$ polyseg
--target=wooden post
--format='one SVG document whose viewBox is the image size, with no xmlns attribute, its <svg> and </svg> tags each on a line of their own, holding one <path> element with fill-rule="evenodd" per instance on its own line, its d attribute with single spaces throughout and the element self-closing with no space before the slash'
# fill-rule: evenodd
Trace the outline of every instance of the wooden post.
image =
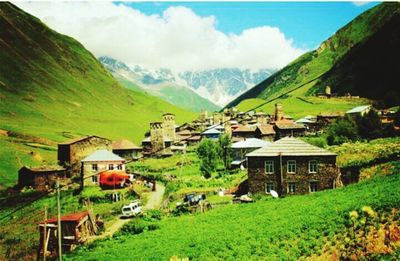
<svg viewBox="0 0 400 261">
<path fill-rule="evenodd" d="M 61 261 L 62 259 L 62 244 L 61 221 L 61 216 L 60 197 L 60 186 L 59 181 L 58 179 L 56 183 L 57 195 L 57 223 L 58 241 L 58 252 L 59 260 Z"/>
<path fill-rule="evenodd" d="M 47 244 L 47 205 L 45 205 L 44 218 L 43 236 L 43 259 L 44 261 L 46 260 Z"/>
</svg>

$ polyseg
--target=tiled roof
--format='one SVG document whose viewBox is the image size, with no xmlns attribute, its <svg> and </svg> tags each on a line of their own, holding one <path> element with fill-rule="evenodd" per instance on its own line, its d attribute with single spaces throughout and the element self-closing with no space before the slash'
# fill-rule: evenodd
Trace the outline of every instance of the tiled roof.
<svg viewBox="0 0 400 261">
<path fill-rule="evenodd" d="M 236 149 L 245 148 L 259 148 L 264 147 L 272 143 L 270 142 L 264 141 L 260 139 L 254 138 L 249 138 L 242 141 L 239 141 L 232 144 L 232 148 Z"/>
<path fill-rule="evenodd" d="M 126 160 L 122 158 L 115 154 L 110 151 L 106 150 L 97 150 L 87 157 L 82 160 L 82 162 L 88 162 L 107 161 L 124 161 Z"/>
<path fill-rule="evenodd" d="M 299 139 L 291 137 L 285 137 L 267 146 L 254 151 L 245 155 L 248 157 L 270 157 L 282 155 L 283 156 L 333 156 L 337 154 L 329 151 L 315 146 L 307 143 Z"/>
<path fill-rule="evenodd" d="M 121 150 L 138 149 L 142 149 L 142 148 L 128 140 L 117 140 L 119 141 L 114 141 L 112 144 L 112 149 L 115 150 Z"/>
<path fill-rule="evenodd" d="M 74 222 L 78 223 L 81 220 L 87 216 L 88 216 L 88 212 L 86 211 L 83 212 L 75 213 L 64 215 L 61 216 L 60 219 L 63 222 Z M 54 217 L 47 220 L 46 223 L 56 223 L 57 221 L 57 217 Z M 42 224 L 44 224 L 44 221 L 43 221 L 39 223 Z"/>
</svg>

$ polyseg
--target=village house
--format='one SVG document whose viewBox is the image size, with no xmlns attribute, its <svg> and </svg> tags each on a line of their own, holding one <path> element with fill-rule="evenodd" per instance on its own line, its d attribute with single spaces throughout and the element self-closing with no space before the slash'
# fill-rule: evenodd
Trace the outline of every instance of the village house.
<svg viewBox="0 0 400 261">
<path fill-rule="evenodd" d="M 233 160 L 231 164 L 233 168 L 241 167 L 241 166 L 245 167 L 247 166 L 246 161 L 246 154 L 251 152 L 255 150 L 266 146 L 270 144 L 270 142 L 255 138 L 250 138 L 240 141 L 236 142 L 231 145 L 233 157 Z"/>
<path fill-rule="evenodd" d="M 205 131 L 201 133 L 201 137 L 204 138 L 206 138 L 214 140 L 218 140 L 219 138 L 223 133 L 223 131 L 221 131 L 216 128 L 210 128 Z"/>
<path fill-rule="evenodd" d="M 309 144 L 299 139 L 291 137 L 285 137 L 269 145 L 247 154 L 249 192 L 253 193 L 268 193 L 272 190 L 278 191 L 279 195 L 296 194 L 303 194 L 321 190 L 335 188 L 339 181 L 339 170 L 336 164 L 336 154 L 326 150 Z"/>
<path fill-rule="evenodd" d="M 124 158 L 127 160 L 136 160 L 142 156 L 142 152 L 143 148 L 139 146 L 128 140 L 117 140 L 119 141 L 114 141 L 112 144 L 112 151 L 119 156 Z"/>
<path fill-rule="evenodd" d="M 82 172 L 83 186 L 97 185 L 99 181 L 99 174 L 103 171 L 108 170 L 112 171 L 113 170 L 123 172 L 125 172 L 125 159 L 107 150 L 97 150 L 91 154 L 87 157 L 81 160 L 82 164 Z"/>
<path fill-rule="evenodd" d="M 111 140 L 104 138 L 92 135 L 78 138 L 66 141 L 58 144 L 58 158 L 59 164 L 67 168 L 73 175 L 77 175 L 80 171 L 81 164 L 81 160 L 86 157 L 94 151 L 101 149 L 112 150 L 112 144 Z"/>
<path fill-rule="evenodd" d="M 305 134 L 306 129 L 304 125 L 302 124 L 297 123 L 291 120 L 285 119 L 280 120 L 275 122 L 275 126 L 276 138 L 281 138 L 289 136 L 293 137 L 304 136 Z"/>
<path fill-rule="evenodd" d="M 371 105 L 365 105 L 363 106 L 358 106 L 346 112 L 346 116 L 347 115 L 351 117 L 363 116 L 368 113 L 371 109 L 373 109 Z"/>
<path fill-rule="evenodd" d="M 96 221 L 88 211 L 83 211 L 85 212 L 73 213 L 60 216 L 62 238 L 61 239 L 62 251 L 65 252 L 74 250 L 77 246 L 86 242 L 91 237 L 98 233 L 98 226 L 96 225 Z M 47 256 L 54 257 L 58 255 L 58 241 L 57 222 L 57 218 L 54 217 L 39 223 L 39 231 L 40 235 L 39 240 L 39 252 L 40 256 L 43 256 L 45 250 Z M 44 249 L 44 242 L 46 242 L 46 249 Z M 43 232 L 46 228 L 46 233 Z"/>
<path fill-rule="evenodd" d="M 39 191 L 46 191 L 54 187 L 57 180 L 62 184 L 67 184 L 70 180 L 70 173 L 64 168 L 60 166 L 51 166 L 31 167 L 23 166 L 18 172 L 18 187 L 22 188 L 28 186 L 33 188 Z"/>
<path fill-rule="evenodd" d="M 255 138 L 255 133 L 257 126 L 253 125 L 239 125 L 239 126 L 235 128 L 232 132 L 232 137 L 235 138 L 237 139 L 235 140 L 242 140 L 250 138 Z"/>
<path fill-rule="evenodd" d="M 258 124 L 255 131 L 255 137 L 262 140 L 267 141 L 274 141 L 276 133 L 274 129 L 274 126 L 270 124 Z"/>
</svg>

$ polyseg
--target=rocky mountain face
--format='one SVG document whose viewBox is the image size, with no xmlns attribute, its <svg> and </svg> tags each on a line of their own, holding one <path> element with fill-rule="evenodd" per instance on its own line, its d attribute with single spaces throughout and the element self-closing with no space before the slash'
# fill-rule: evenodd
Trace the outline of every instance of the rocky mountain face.
<svg viewBox="0 0 400 261">
<path fill-rule="evenodd" d="M 256 71 L 252 71 L 248 69 L 244 70 L 237 68 L 226 68 L 198 71 L 188 71 L 175 73 L 168 69 L 164 68 L 157 70 L 150 70 L 138 65 L 130 67 L 123 63 L 113 58 L 103 56 L 99 58 L 103 65 L 113 73 L 121 75 L 142 86 L 146 87 L 162 84 L 173 84 L 188 87 L 201 96 L 220 106 L 224 105 L 250 88 L 264 80 L 271 75 L 271 71 L 265 69 L 261 69 Z"/>
</svg>

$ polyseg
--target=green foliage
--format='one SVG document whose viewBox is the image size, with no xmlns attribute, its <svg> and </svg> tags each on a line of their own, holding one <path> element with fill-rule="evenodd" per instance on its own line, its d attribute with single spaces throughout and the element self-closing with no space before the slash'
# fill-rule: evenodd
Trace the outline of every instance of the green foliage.
<svg viewBox="0 0 400 261">
<path fill-rule="evenodd" d="M 131 221 L 123 226 L 118 234 L 119 235 L 140 234 L 146 229 L 146 225 L 144 221 L 138 218 L 136 218 Z"/>
<path fill-rule="evenodd" d="M 383 127 L 380 118 L 378 114 L 375 110 L 371 110 L 363 116 L 357 116 L 355 120 L 356 123 L 358 128 L 358 133 L 360 137 L 366 139 L 370 140 L 371 139 L 375 139 L 381 137 L 383 132 Z"/>
<path fill-rule="evenodd" d="M 327 141 L 329 145 L 338 145 L 347 142 L 351 141 L 355 141 L 359 138 L 358 133 L 358 129 L 356 124 L 353 120 L 348 117 L 345 118 L 337 120 L 330 125 L 327 131 Z"/>
<path fill-rule="evenodd" d="M 219 151 L 218 145 L 216 143 L 209 139 L 204 139 L 199 145 L 197 149 L 197 154 L 201 161 L 200 168 L 200 169 L 206 179 L 211 177 L 213 172 L 216 170 L 219 159 L 218 151 Z"/>
<path fill-rule="evenodd" d="M 348 213 L 355 209 L 361 209 L 365 206 L 369 206 L 376 212 L 382 213 L 400 207 L 400 175 L 394 174 L 383 177 L 378 177 L 353 185 L 338 189 L 319 192 L 308 195 L 283 198 L 276 200 L 263 200 L 250 204 L 228 205 L 200 215 L 187 215 L 161 220 L 159 229 L 151 233 L 143 233 L 135 236 L 129 235 L 123 236 L 118 239 L 118 243 L 110 244 L 110 241 L 99 242 L 97 247 L 91 250 L 79 249 L 65 258 L 69 260 L 85 260 L 90 255 L 96 255 L 97 259 L 101 260 L 129 257 L 133 259 L 168 259 L 172 256 L 186 256 L 190 259 L 203 260 L 228 259 L 232 258 L 244 260 L 254 259 L 283 260 L 294 260 L 314 254 L 321 254 L 325 246 L 346 229 L 348 222 Z M 141 251 L 135 251 L 139 244 Z"/>
<path fill-rule="evenodd" d="M 220 158 L 224 165 L 225 171 L 229 169 L 232 161 L 232 152 L 231 145 L 232 145 L 230 137 L 228 135 L 224 134 L 225 135 L 221 135 L 218 140 L 219 150 L 219 154 Z"/>
</svg>

